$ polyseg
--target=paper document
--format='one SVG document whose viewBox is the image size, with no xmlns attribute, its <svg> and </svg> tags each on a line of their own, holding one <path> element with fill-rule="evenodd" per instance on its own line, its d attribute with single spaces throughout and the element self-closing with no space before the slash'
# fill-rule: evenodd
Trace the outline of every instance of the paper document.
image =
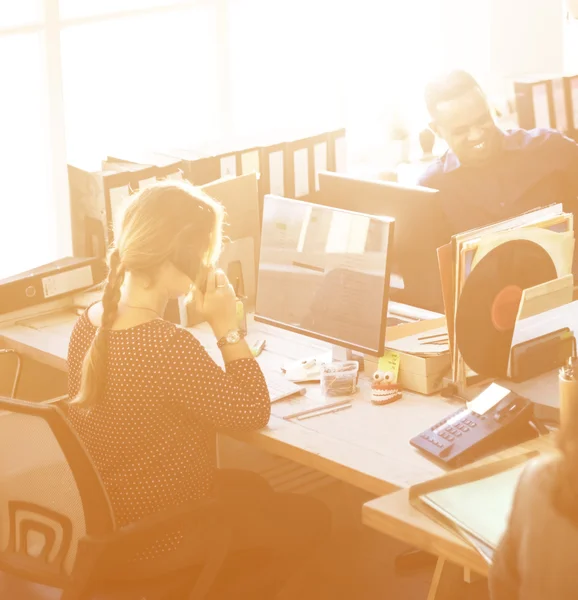
<svg viewBox="0 0 578 600">
<path fill-rule="evenodd" d="M 307 148 L 298 150 L 294 154 L 294 169 L 295 191 L 295 198 L 301 198 L 309 195 L 309 153 Z"/>
<path fill-rule="evenodd" d="M 485 415 L 490 410 L 493 408 L 510 393 L 510 390 L 495 383 L 492 383 L 488 388 L 481 393 L 474 399 L 467 403 L 468 408 L 472 411 L 481 416 Z"/>
<path fill-rule="evenodd" d="M 527 227 L 529 228 L 491 233 L 482 237 L 478 245 L 472 264 L 472 270 L 491 251 L 503 243 L 514 240 L 527 240 L 535 243 L 543 248 L 553 260 L 558 277 L 566 276 L 572 272 L 572 268 L 574 249 L 574 235 L 573 231 L 563 232 L 557 232 L 541 227 Z"/>
<path fill-rule="evenodd" d="M 447 327 L 442 327 L 423 332 L 410 336 L 391 341 L 386 342 L 387 348 L 397 351 L 420 356 L 431 355 L 437 355 L 449 352 L 449 339 Z"/>
<path fill-rule="evenodd" d="M 327 143 L 323 142 L 315 145 L 314 150 L 315 178 L 315 191 L 319 191 L 320 188 L 319 183 L 319 173 L 322 172 L 327 171 Z"/>
<path fill-rule="evenodd" d="M 270 194 L 281 196 L 285 196 L 284 185 L 284 151 L 277 151 L 269 155 L 269 164 L 270 186 Z"/>
<path fill-rule="evenodd" d="M 523 290 L 522 296 L 516 320 L 517 321 L 551 310 L 572 302 L 574 279 L 572 274 Z"/>
<path fill-rule="evenodd" d="M 506 529 L 518 482 L 526 462 L 511 469 L 483 479 L 441 490 L 429 493 L 421 497 L 424 502 L 493 549 L 497 547 Z"/>
</svg>

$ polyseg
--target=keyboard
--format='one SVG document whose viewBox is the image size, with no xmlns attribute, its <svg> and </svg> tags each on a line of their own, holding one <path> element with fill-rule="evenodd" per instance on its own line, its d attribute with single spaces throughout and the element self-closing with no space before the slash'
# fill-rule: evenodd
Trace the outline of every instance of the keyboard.
<svg viewBox="0 0 578 600">
<path fill-rule="evenodd" d="M 296 384 L 286 379 L 283 374 L 273 371 L 263 371 L 269 392 L 271 403 L 296 395 L 303 395 L 305 392 L 305 387 Z"/>
</svg>

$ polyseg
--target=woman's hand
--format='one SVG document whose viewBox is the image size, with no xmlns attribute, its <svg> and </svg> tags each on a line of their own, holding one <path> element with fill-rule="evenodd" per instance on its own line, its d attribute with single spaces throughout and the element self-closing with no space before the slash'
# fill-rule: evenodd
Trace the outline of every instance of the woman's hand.
<svg viewBox="0 0 578 600">
<path fill-rule="evenodd" d="M 223 337 L 230 331 L 238 328 L 236 309 L 237 300 L 233 287 L 230 283 L 225 273 L 219 269 L 210 269 L 207 275 L 205 292 L 203 293 L 197 289 L 195 293 L 196 308 L 205 318 L 213 330 L 217 338 Z"/>
</svg>

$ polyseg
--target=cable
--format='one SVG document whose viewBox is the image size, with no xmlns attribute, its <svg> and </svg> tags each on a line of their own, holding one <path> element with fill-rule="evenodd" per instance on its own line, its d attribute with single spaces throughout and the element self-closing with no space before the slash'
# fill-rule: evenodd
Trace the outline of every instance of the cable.
<svg viewBox="0 0 578 600">
<path fill-rule="evenodd" d="M 12 389 L 10 398 L 14 400 L 19 381 L 21 369 L 21 359 L 19 354 L 13 349 L 0 349 L 0 354 L 6 354 L 10 353 L 15 355 L 17 363 Z"/>
</svg>

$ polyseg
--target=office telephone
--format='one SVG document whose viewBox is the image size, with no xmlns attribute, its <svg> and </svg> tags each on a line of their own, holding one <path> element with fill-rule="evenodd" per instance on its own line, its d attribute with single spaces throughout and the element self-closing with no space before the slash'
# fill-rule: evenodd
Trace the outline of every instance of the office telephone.
<svg viewBox="0 0 578 600">
<path fill-rule="evenodd" d="M 458 410 L 410 440 L 410 444 L 426 454 L 431 458 L 450 467 L 458 467 L 474 461 L 486 455 L 534 438 L 544 431 L 544 426 L 534 421 L 533 405 L 528 399 L 509 391 L 506 396 L 492 408 L 481 415 L 466 407 Z"/>
</svg>

